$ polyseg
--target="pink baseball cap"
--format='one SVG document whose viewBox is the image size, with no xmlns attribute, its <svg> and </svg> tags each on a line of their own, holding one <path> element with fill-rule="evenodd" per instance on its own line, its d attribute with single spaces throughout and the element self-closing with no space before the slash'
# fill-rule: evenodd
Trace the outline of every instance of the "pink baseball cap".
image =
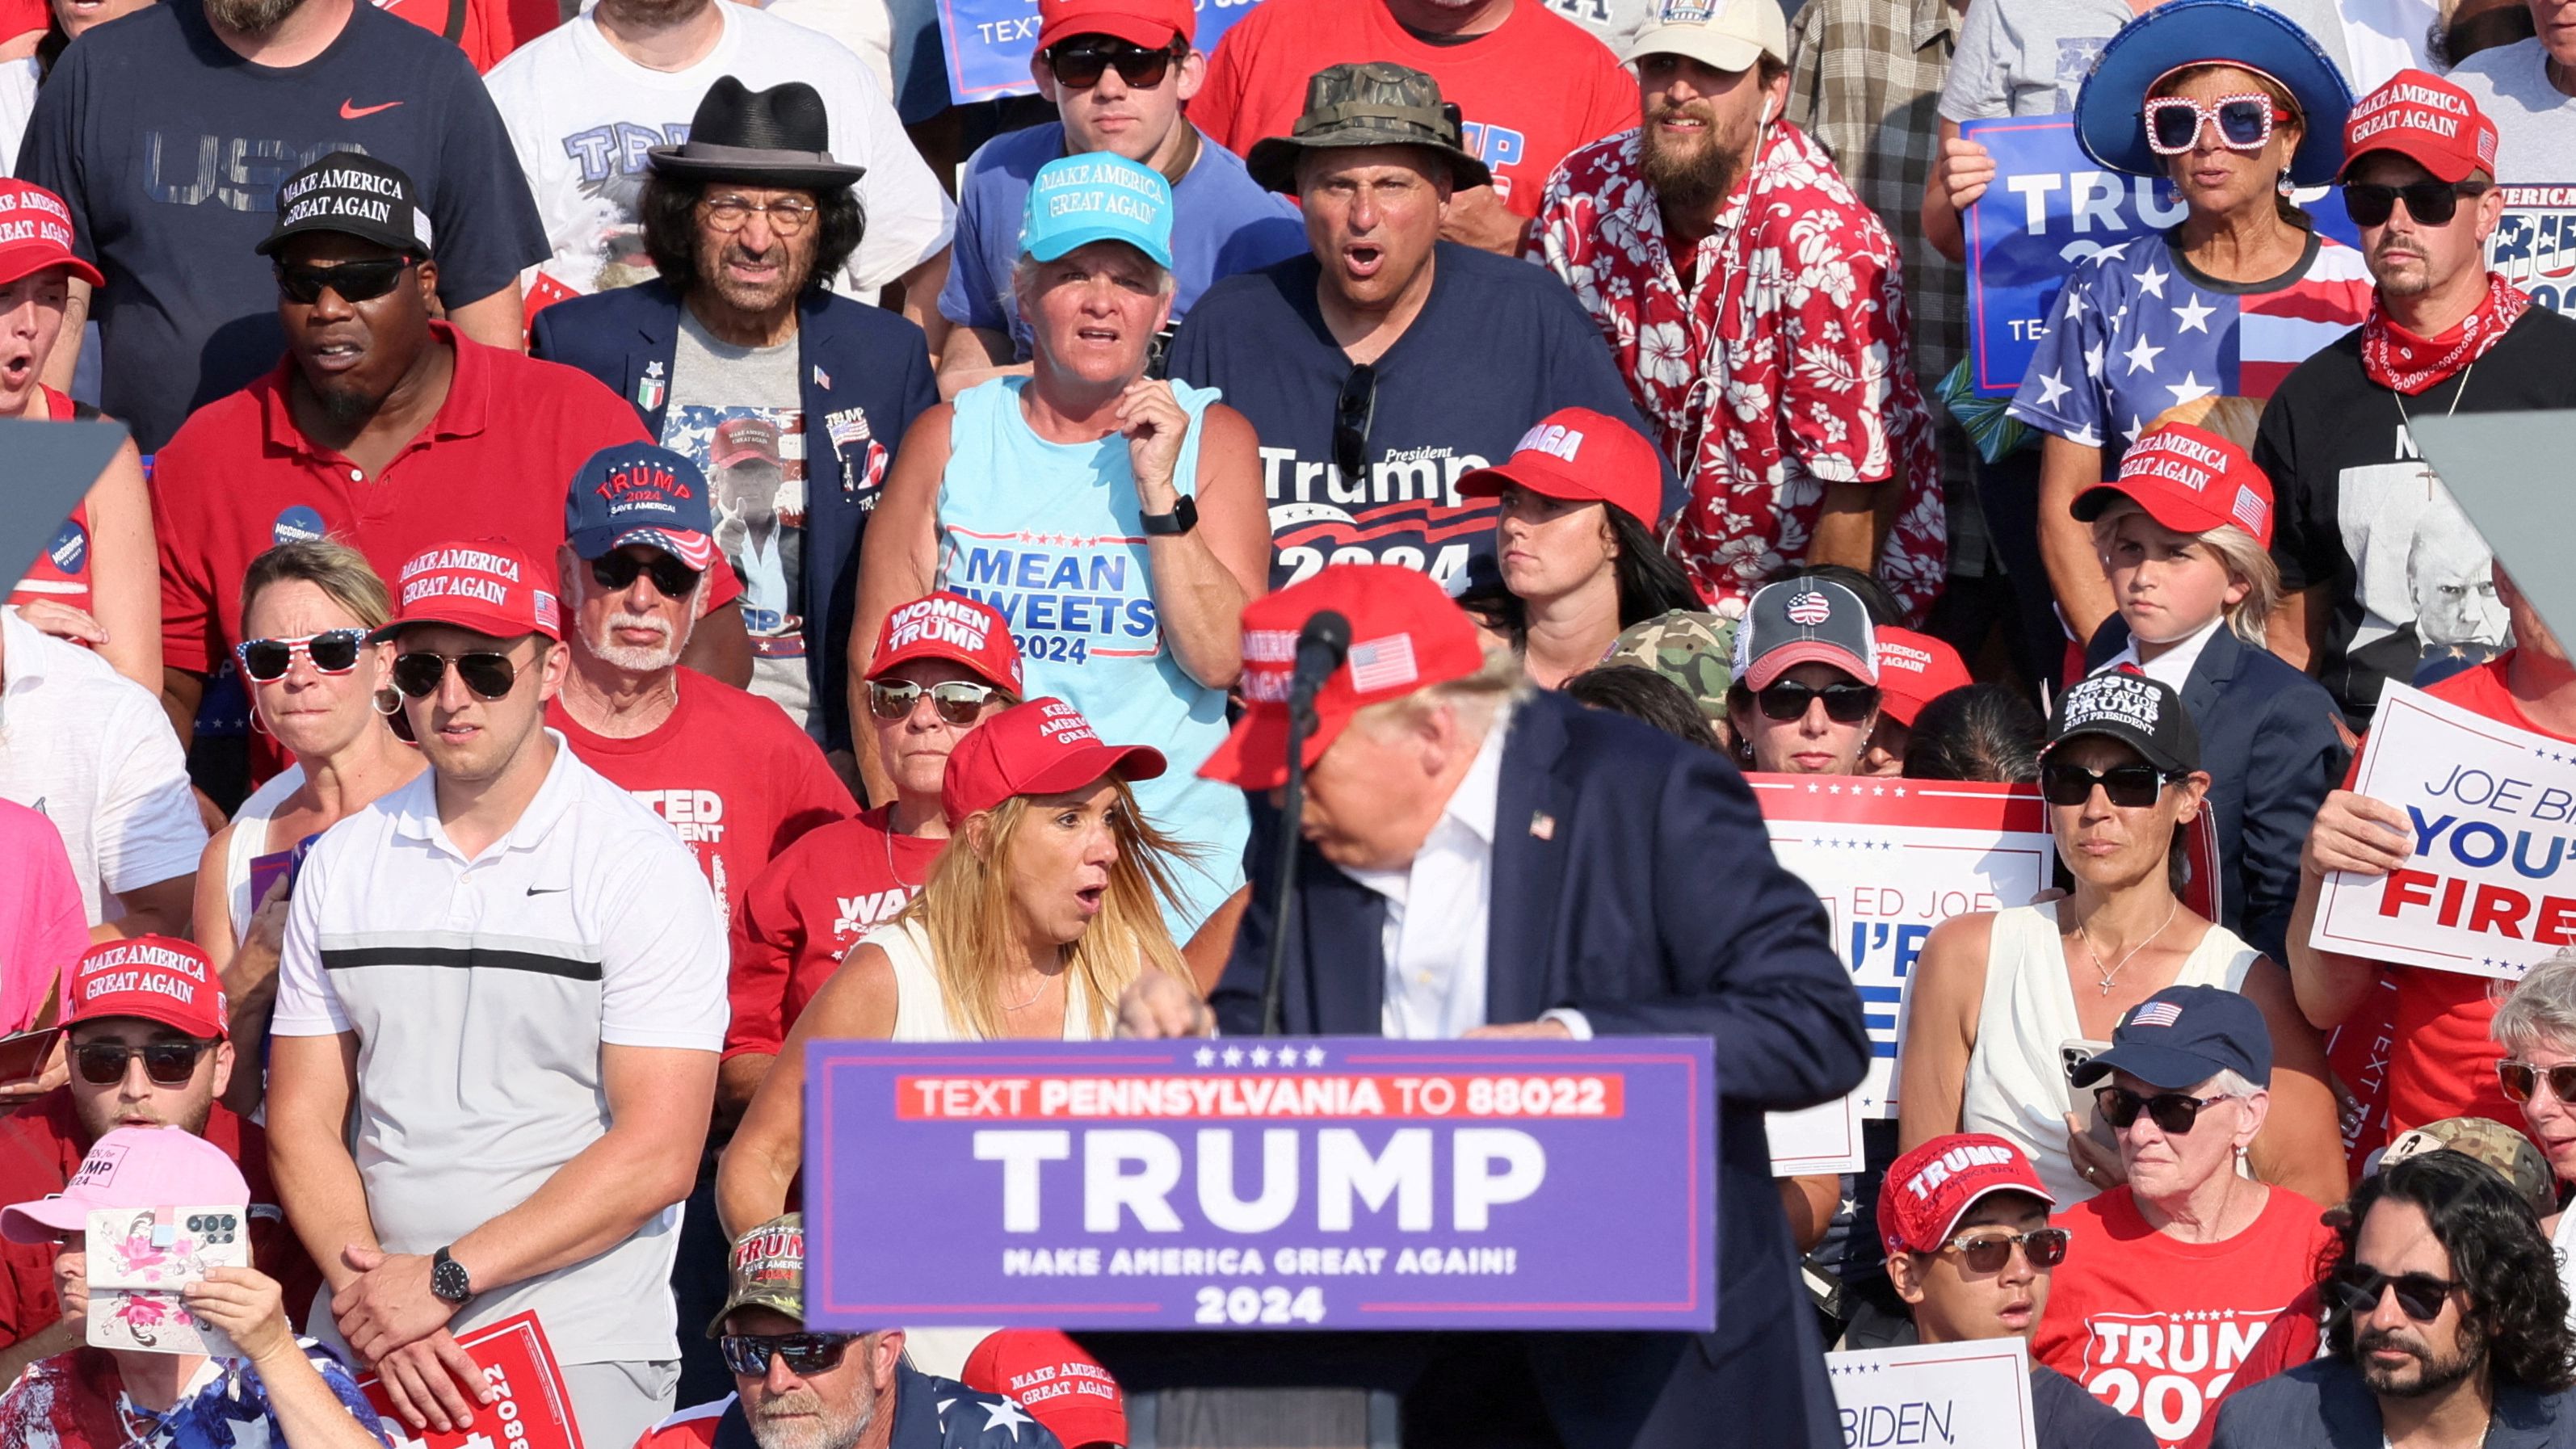
<svg viewBox="0 0 2576 1449">
<path fill-rule="evenodd" d="M 51 191 L 23 180 L 0 179 L 0 284 L 11 283 L 50 267 L 61 267 L 95 287 L 103 285 L 103 277 L 97 267 L 80 257 L 74 249 L 75 234 L 72 218 L 64 202 Z"/>
<path fill-rule="evenodd" d="M 2413 159 L 2438 180 L 2457 184 L 2479 169 L 2495 172 L 2499 130 L 2463 88 L 2423 71 L 2412 68 L 2400 71 L 2352 107 L 2345 126 L 2343 174 L 2348 176 L 2354 163 L 2371 152 L 2386 150 Z"/>
<path fill-rule="evenodd" d="M 550 586 L 554 576 L 540 571 L 527 554 L 502 539 L 487 539 L 436 545 L 411 558 L 401 569 L 396 585 L 397 603 L 395 618 L 370 636 L 371 641 L 383 641 L 412 626 L 427 623 L 445 624 L 502 640 L 534 633 L 558 642 L 562 639 L 559 603 Z"/>
<path fill-rule="evenodd" d="M 241 1170 L 221 1148 L 177 1126 L 119 1128 L 99 1137 L 62 1193 L 0 1209 L 0 1236 L 17 1243 L 45 1243 L 83 1230 L 92 1209 L 148 1209 L 159 1206 L 247 1206 L 251 1195 Z"/>
<path fill-rule="evenodd" d="M 2056 1203 L 2027 1157 L 2009 1141 L 1991 1134 L 1963 1133 L 1937 1137 L 1900 1156 L 1887 1170 L 1877 1207 L 1879 1233 L 1888 1251 L 1935 1252 L 1951 1237 L 1959 1220 L 1980 1199 L 1999 1191 L 2022 1192 L 2052 1206 Z"/>
</svg>

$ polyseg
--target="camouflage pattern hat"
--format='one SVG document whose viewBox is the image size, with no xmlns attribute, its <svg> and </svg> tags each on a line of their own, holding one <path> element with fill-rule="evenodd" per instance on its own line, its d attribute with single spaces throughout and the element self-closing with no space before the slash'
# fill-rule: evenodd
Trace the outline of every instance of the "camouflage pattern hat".
<svg viewBox="0 0 2576 1449">
<path fill-rule="evenodd" d="M 1492 180 L 1488 167 L 1464 148 L 1460 107 L 1442 100 L 1438 82 L 1429 74 L 1390 62 L 1333 64 L 1310 78 L 1305 108 L 1288 136 L 1258 140 L 1245 159 L 1251 178 L 1271 191 L 1295 194 L 1298 157 L 1309 148 L 1413 145 L 1437 152 L 1450 170 L 1453 187 L 1461 189 L 1486 185 Z"/>
<path fill-rule="evenodd" d="M 1734 622 L 1711 612 L 1673 610 L 1635 625 L 1621 633 L 1601 662 L 1606 665 L 1628 664 L 1647 668 L 1682 686 L 1712 723 L 1727 720 L 1726 699 L 1732 676 Z"/>
<path fill-rule="evenodd" d="M 2529 1138 L 2505 1125 L 2487 1118 L 2455 1117 L 2431 1122 L 2400 1134 L 2391 1141 L 2377 1162 L 2380 1171 L 2408 1158 L 2437 1150 L 2459 1151 L 2499 1172 L 2537 1216 L 2545 1218 L 2558 1211 L 2555 1179 L 2548 1163 Z"/>
<path fill-rule="evenodd" d="M 726 1320 L 735 1312 L 746 1307 L 763 1307 L 802 1322 L 802 1285 L 805 1249 L 800 1212 L 792 1212 L 752 1228 L 733 1243 L 728 1260 L 728 1292 L 724 1306 L 708 1326 L 706 1336 L 711 1339 L 724 1336 Z"/>
</svg>

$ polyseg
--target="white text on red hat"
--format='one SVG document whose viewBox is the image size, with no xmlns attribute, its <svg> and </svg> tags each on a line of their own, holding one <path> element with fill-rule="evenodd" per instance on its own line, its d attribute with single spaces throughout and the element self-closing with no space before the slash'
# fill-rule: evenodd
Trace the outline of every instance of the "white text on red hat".
<svg viewBox="0 0 2576 1449">
<path fill-rule="evenodd" d="M 1540 452 L 1569 463 L 1575 463 L 1584 437 L 1583 431 L 1558 424 L 1543 424 L 1531 427 L 1515 445 L 1514 453 Z"/>
<path fill-rule="evenodd" d="M 1918 1201 L 1926 1200 L 1953 1176 L 1976 1167 L 2009 1165 L 2018 1154 L 2008 1146 L 1989 1144 L 1965 1143 L 1944 1151 L 1941 1156 L 1926 1164 L 1902 1185 L 1902 1190 Z"/>
<path fill-rule="evenodd" d="M 922 642 L 944 643 L 979 652 L 986 647 L 991 625 L 988 614 L 958 599 L 931 596 L 900 607 L 889 617 L 887 643 L 888 653 Z"/>
</svg>

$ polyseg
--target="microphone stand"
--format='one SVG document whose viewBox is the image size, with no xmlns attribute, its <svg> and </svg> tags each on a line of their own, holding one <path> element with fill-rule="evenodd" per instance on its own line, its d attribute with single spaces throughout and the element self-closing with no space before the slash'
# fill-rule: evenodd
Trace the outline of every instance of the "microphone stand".
<svg viewBox="0 0 2576 1449">
<path fill-rule="evenodd" d="M 1276 831 L 1278 855 L 1274 912 L 1268 941 L 1263 998 L 1262 1031 L 1265 1036 L 1283 1035 L 1284 968 L 1289 922 L 1294 908 L 1298 869 L 1305 768 L 1302 758 L 1304 742 L 1315 726 L 1314 696 L 1321 681 L 1299 681 L 1288 702 L 1287 769 L 1281 818 Z"/>
</svg>

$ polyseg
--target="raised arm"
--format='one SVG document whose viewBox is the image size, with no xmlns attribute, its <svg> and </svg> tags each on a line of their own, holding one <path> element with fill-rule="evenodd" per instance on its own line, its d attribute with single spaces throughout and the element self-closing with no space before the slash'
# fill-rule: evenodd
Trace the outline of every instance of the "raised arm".
<svg viewBox="0 0 2576 1449">
<path fill-rule="evenodd" d="M 1264 592 L 1269 569 L 1270 536 L 1261 489 L 1256 439 L 1250 426 L 1235 410 L 1211 403 L 1203 413 L 1194 491 L 1200 524 L 1187 534 L 1149 536 L 1148 547 L 1157 615 L 1175 657 L 1190 677 L 1211 688 L 1229 688 L 1240 672 L 1240 615 L 1246 602 Z M 1148 514 L 1167 514 L 1178 505 L 1171 474 L 1188 422 L 1168 382 L 1149 380 L 1132 385 L 1121 407 L 1143 508 Z"/>
<path fill-rule="evenodd" d="M 854 617 L 847 647 L 849 710 L 854 730 L 867 718 L 865 669 L 886 615 L 901 604 L 930 592 L 937 578 L 937 503 L 950 454 L 951 407 L 943 403 L 922 412 L 905 434 L 880 499 L 863 538 Z M 894 799 L 894 785 L 870 748 L 854 751 L 872 805 Z"/>
</svg>

